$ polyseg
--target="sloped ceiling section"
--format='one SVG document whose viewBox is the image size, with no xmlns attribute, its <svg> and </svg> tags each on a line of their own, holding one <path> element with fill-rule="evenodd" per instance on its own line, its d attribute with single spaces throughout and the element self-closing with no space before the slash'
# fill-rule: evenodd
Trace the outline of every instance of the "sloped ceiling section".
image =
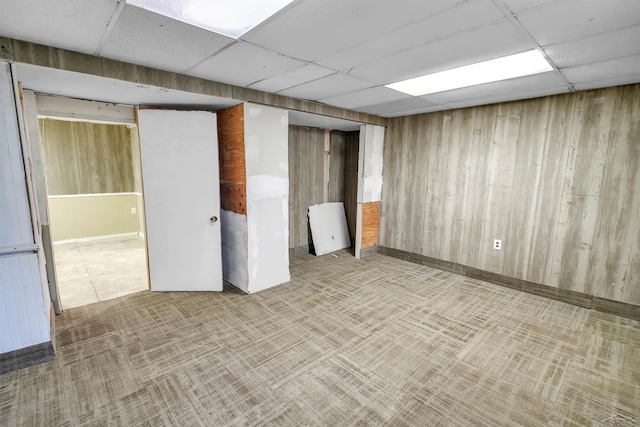
<svg viewBox="0 0 640 427">
<path fill-rule="evenodd" d="M 237 40 L 177 21 L 117 0 L 3 0 L 0 16 L 0 35 L 222 82 L 389 117 L 555 94 L 564 92 L 640 82 L 640 0 L 297 0 Z M 418 97 L 409 96 L 386 88 L 385 84 L 537 48 L 547 56 L 555 70 L 547 73 Z"/>
</svg>

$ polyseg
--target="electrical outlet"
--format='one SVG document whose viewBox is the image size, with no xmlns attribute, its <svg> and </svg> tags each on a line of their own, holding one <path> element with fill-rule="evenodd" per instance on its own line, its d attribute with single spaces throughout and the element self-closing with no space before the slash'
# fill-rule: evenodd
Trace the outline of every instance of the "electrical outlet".
<svg viewBox="0 0 640 427">
<path fill-rule="evenodd" d="M 501 240 L 497 239 L 494 239 L 493 242 L 493 249 L 497 250 L 501 250 Z"/>
<path fill-rule="evenodd" d="M 137 214 L 137 209 L 134 207 L 132 207 L 131 210 L 131 214 L 133 215 Z"/>
</svg>

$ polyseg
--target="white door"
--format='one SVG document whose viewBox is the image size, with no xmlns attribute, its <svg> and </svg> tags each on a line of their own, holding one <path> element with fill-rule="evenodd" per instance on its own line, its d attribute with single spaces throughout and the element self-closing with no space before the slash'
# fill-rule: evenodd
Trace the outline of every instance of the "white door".
<svg viewBox="0 0 640 427">
<path fill-rule="evenodd" d="M 138 114 L 148 253 L 150 285 L 152 291 L 222 291 L 220 224 L 217 220 L 220 214 L 218 151 L 216 116 L 212 112 L 141 109 Z"/>
</svg>

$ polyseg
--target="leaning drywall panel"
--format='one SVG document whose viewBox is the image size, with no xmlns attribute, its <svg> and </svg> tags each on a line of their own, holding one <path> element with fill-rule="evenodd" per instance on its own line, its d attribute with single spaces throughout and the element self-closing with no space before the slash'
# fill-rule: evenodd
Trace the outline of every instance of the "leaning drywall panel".
<svg viewBox="0 0 640 427">
<path fill-rule="evenodd" d="M 220 223 L 221 229 L 222 262 L 223 274 L 223 279 L 246 292 L 249 292 L 248 284 L 249 285 L 247 265 L 248 261 L 248 253 L 247 244 L 248 240 L 247 221 L 247 217 L 241 214 L 225 210 L 221 210 L 221 219 Z"/>
<path fill-rule="evenodd" d="M 286 282 L 290 280 L 289 265 L 289 217 L 288 136 L 288 111 L 275 108 L 245 103 L 245 145 L 247 188 L 248 263 L 249 283 L 248 292 L 256 292 Z"/>
<path fill-rule="evenodd" d="M 1 66 L 0 75 L 0 219 L 0 248 L 30 244 L 34 243 L 30 209 L 27 192 L 25 173 L 16 114 L 16 107 L 14 102 L 12 82 L 8 64 L 0 62 Z"/>
<path fill-rule="evenodd" d="M 37 253 L 22 253 L 0 257 L 0 353 L 4 353 L 50 341 L 50 326 L 42 290 Z"/>
<path fill-rule="evenodd" d="M 352 246 L 351 245 L 344 208 L 344 204 L 340 201 L 335 203 L 326 203 L 309 207 L 309 219 L 314 247 L 317 255 L 322 255 Z"/>
</svg>

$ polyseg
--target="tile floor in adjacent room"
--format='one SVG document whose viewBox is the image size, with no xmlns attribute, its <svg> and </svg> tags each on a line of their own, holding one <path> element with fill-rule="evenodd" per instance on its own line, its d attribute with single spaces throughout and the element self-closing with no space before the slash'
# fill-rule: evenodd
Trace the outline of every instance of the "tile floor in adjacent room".
<svg viewBox="0 0 640 427">
<path fill-rule="evenodd" d="M 450 273 L 380 255 L 356 261 L 346 250 L 333 255 L 291 259 L 292 282 L 249 296 L 227 286 L 222 293 L 138 293 L 65 311 L 56 318 L 57 355 L 56 360 L 0 376 L 0 425 L 188 425 L 221 426 L 265 425 L 312 426 L 612 426 L 637 425 L 640 419 L 640 322 L 577 307 Z"/>
<path fill-rule="evenodd" d="M 127 236 L 82 242 L 54 245 L 56 272 L 61 302 L 64 309 L 80 306 L 119 297 L 148 289 L 145 243 L 142 236 Z"/>
</svg>

